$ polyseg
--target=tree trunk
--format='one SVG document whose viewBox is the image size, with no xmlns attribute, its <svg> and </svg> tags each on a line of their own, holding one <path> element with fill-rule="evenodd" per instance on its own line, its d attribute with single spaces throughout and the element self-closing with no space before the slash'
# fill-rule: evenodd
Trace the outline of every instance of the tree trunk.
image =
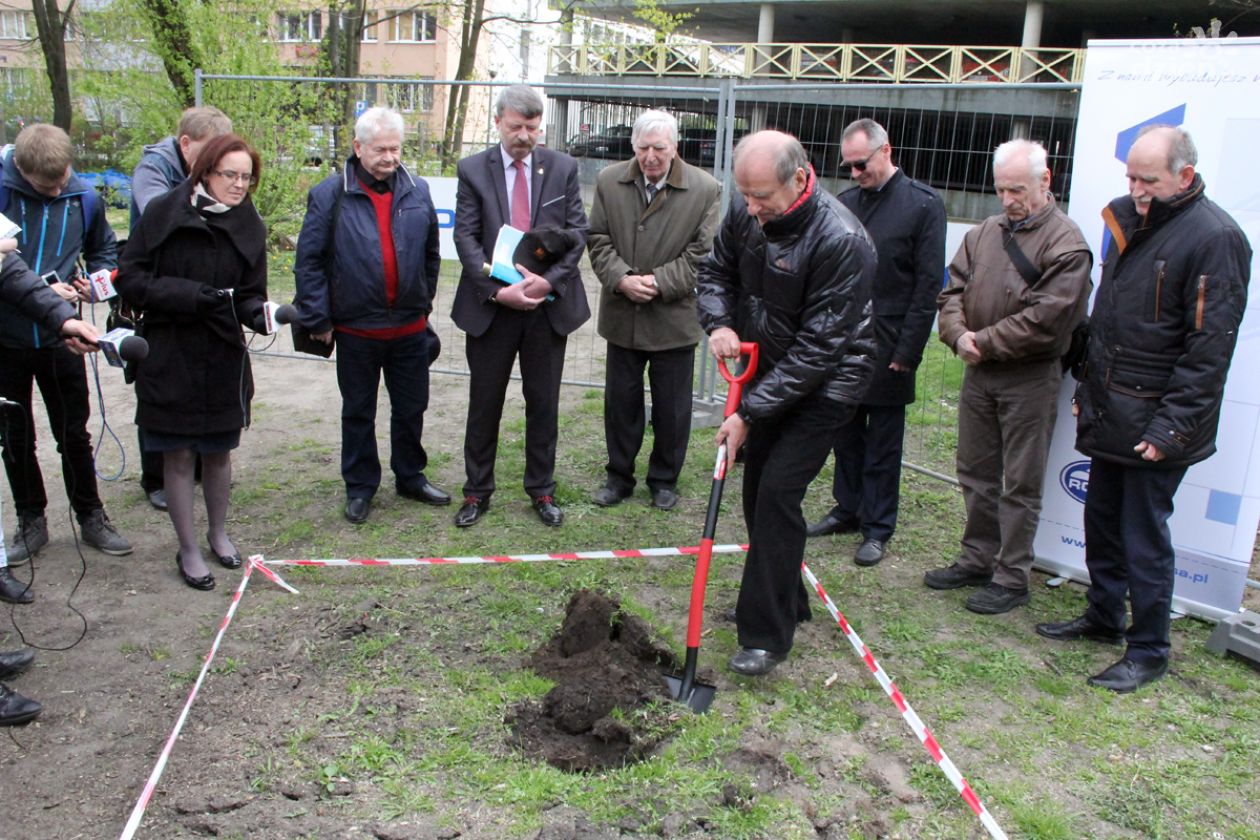
<svg viewBox="0 0 1260 840">
<path fill-rule="evenodd" d="M 190 25 L 181 0 L 139 0 L 150 27 L 153 47 L 162 60 L 165 71 L 183 108 L 195 106 L 195 70 L 204 65 L 194 44 Z M 36 2 L 53 2 L 53 0 L 36 0 Z"/>
<path fill-rule="evenodd" d="M 38 35 L 45 62 L 46 71 L 50 84 L 54 107 L 53 124 L 68 132 L 71 128 L 72 113 L 65 44 L 66 24 L 73 10 L 73 2 L 68 5 L 64 14 L 58 9 L 56 0 L 33 0 L 32 9 L 36 22 Z"/>
<path fill-rule="evenodd" d="M 455 79 L 468 81 L 473 78 L 479 37 L 484 24 L 485 0 L 465 0 L 463 21 L 460 44 L 460 56 Z M 463 133 L 468 103 L 468 86 L 456 85 L 451 92 L 448 103 L 445 138 L 443 144 L 443 166 L 448 168 L 454 165 L 462 155 Z"/>
</svg>

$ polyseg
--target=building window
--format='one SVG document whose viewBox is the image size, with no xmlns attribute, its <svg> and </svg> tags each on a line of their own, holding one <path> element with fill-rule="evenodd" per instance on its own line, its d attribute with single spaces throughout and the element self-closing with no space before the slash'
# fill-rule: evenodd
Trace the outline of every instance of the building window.
<svg viewBox="0 0 1260 840">
<path fill-rule="evenodd" d="M 277 20 L 278 40 L 282 42 L 317 42 L 321 40 L 322 34 L 322 12 L 313 12 L 281 12 L 277 14 Z"/>
<path fill-rule="evenodd" d="M 378 31 L 378 12 L 374 10 L 364 10 L 363 27 L 361 41 L 364 43 L 374 43 L 379 40 Z"/>
<path fill-rule="evenodd" d="M 434 92 L 432 84 L 409 83 L 407 84 L 394 84 L 386 86 L 386 98 L 389 106 L 403 113 L 421 112 L 426 113 L 433 111 Z M 430 77 L 422 77 L 422 80 L 431 81 Z"/>
<path fill-rule="evenodd" d="M 29 39 L 28 32 L 34 29 L 28 23 L 29 13 L 22 11 L 2 11 L 0 15 L 0 39 Z"/>
<path fill-rule="evenodd" d="M 432 42 L 436 40 L 436 21 L 432 12 L 422 11 L 409 11 L 398 13 L 394 21 L 394 34 L 393 41 L 407 43 Z"/>
</svg>

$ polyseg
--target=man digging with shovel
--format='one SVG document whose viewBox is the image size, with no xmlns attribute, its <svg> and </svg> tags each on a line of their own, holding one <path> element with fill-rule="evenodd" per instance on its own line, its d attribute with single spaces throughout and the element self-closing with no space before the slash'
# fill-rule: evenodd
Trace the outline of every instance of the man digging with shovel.
<svg viewBox="0 0 1260 840">
<path fill-rule="evenodd" d="M 736 194 L 698 279 L 698 315 L 717 359 L 739 358 L 741 342 L 756 342 L 761 349 L 757 376 L 744 390 L 738 409 L 721 424 L 716 441 L 727 446 L 728 467 L 746 442 L 742 503 L 750 542 L 735 614 L 741 648 L 730 661 L 731 670 L 753 676 L 767 674 L 788 656 L 797 622 L 810 618 L 808 595 L 799 574 L 807 535 L 801 504 L 807 488 L 825 463 L 838 428 L 850 418 L 863 397 L 873 369 L 875 345 L 870 302 L 876 264 L 875 247 L 857 219 L 832 196 L 819 188 L 803 147 L 794 137 L 777 131 L 762 131 L 743 138 L 733 153 Z"/>
</svg>

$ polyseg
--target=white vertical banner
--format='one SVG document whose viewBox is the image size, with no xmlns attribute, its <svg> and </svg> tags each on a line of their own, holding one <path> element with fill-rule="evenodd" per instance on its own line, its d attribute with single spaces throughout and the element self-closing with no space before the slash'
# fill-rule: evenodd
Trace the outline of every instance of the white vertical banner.
<svg viewBox="0 0 1260 840">
<path fill-rule="evenodd" d="M 1260 37 L 1207 40 L 1089 41 L 1086 57 L 1071 183 L 1070 214 L 1082 230 L 1095 256 L 1094 282 L 1097 287 L 1106 236 L 1100 212 L 1114 197 L 1128 193 L 1125 159 L 1139 128 L 1151 123 L 1179 124 L 1189 131 L 1198 149 L 1197 171 L 1204 177 L 1207 196 L 1234 217 L 1255 249 L 1260 245 L 1260 180 L 1254 165 L 1260 145 Z M 1170 526 L 1176 554 L 1175 609 L 1214 620 L 1239 610 L 1260 518 L 1260 381 L 1251 365 L 1260 355 L 1260 289 L 1252 286 L 1225 392 L 1216 454 L 1189 470 L 1177 494 Z M 1039 568 L 1088 582 L 1084 561 L 1083 504 L 1088 485 L 1089 460 L 1074 449 L 1075 425 L 1069 405 L 1075 381 L 1068 377 L 1061 395 L 1043 495 L 1042 519 L 1034 546 Z M 1259 258 L 1252 265 L 1253 279 L 1260 271 Z"/>
</svg>

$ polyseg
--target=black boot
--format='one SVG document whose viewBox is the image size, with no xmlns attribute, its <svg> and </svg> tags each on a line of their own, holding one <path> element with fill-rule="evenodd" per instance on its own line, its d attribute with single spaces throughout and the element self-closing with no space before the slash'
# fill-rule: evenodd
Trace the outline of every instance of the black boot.
<svg viewBox="0 0 1260 840">
<path fill-rule="evenodd" d="M 42 707 L 39 703 L 29 699 L 10 689 L 7 685 L 0 683 L 0 726 L 11 726 L 24 724 L 32 720 L 40 714 Z"/>
<path fill-rule="evenodd" d="M 24 604 L 32 603 L 35 598 L 29 588 L 29 584 L 19 580 L 13 576 L 7 567 L 0 567 L 0 601 L 11 603 Z"/>
</svg>

